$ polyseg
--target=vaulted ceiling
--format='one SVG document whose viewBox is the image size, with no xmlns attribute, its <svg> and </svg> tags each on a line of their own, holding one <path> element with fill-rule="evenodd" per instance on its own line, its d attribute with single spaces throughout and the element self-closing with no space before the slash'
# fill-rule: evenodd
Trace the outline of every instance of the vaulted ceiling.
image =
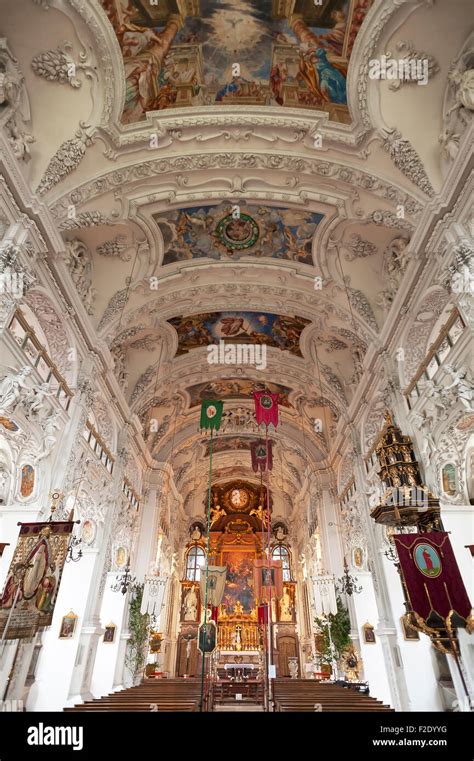
<svg viewBox="0 0 474 761">
<path fill-rule="evenodd" d="M 156 6 L 138 0 L 4 1 L 1 26 L 24 77 L 27 96 L 24 119 L 35 139 L 23 169 L 64 240 L 63 266 L 100 341 L 110 349 L 121 391 L 142 425 L 142 435 L 154 459 L 170 462 L 191 514 L 193 489 L 205 476 L 208 452 L 197 430 L 200 401 L 207 396 L 225 399 L 226 418 L 214 464 L 219 477 L 252 477 L 248 442 L 257 432 L 251 417 L 253 391 L 263 388 L 280 392 L 282 425 L 274 435 L 279 466 L 279 511 L 288 513 L 309 465 L 325 468 L 334 463 L 333 438 L 344 422 L 364 371 L 364 361 L 395 314 L 397 294 L 417 253 L 410 243 L 425 206 L 441 186 L 447 168 L 439 143 L 449 66 L 463 46 L 468 2 L 447 0 L 414 3 L 332 0 L 319 6 L 308 0 L 237 0 L 212 3 L 205 0 L 161 0 Z M 435 59 L 428 85 L 372 80 L 367 73 L 371 57 L 403 51 L 408 40 L 413 50 Z M 267 346 L 266 368 L 209 364 L 207 347 L 221 340 Z M 73 62 L 74 78 L 57 74 Z"/>
</svg>

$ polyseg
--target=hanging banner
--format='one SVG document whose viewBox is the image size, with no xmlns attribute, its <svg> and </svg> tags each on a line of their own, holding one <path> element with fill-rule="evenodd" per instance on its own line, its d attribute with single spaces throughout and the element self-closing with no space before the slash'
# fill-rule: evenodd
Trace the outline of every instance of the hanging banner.
<svg viewBox="0 0 474 761">
<path fill-rule="evenodd" d="M 269 605 L 266 603 L 259 605 L 257 610 L 258 614 L 258 625 L 264 625 L 268 624 L 269 620 L 268 609 L 269 611 Z"/>
<path fill-rule="evenodd" d="M 140 611 L 142 614 L 146 614 L 157 616 L 160 614 L 162 608 L 167 579 L 155 576 L 145 576 L 145 581 Z"/>
<path fill-rule="evenodd" d="M 208 566 L 208 588 L 207 599 L 208 605 L 216 608 L 221 604 L 224 592 L 227 572 L 227 566 Z M 200 579 L 200 595 L 202 605 L 205 605 L 206 573 L 203 569 Z"/>
<path fill-rule="evenodd" d="M 337 606 L 335 586 L 335 578 L 331 575 L 320 575 L 322 576 L 312 577 L 313 590 L 313 594 L 316 616 L 321 617 L 322 615 L 337 614 Z"/>
<path fill-rule="evenodd" d="M 202 402 L 200 422 L 200 429 L 219 430 L 221 422 L 223 407 L 223 401 L 206 400 Z"/>
<path fill-rule="evenodd" d="M 276 428 L 278 424 L 278 402 L 279 394 L 274 394 L 263 392 L 254 392 L 255 411 L 257 423 L 259 427 L 262 423 L 267 427 L 271 424 Z"/>
<path fill-rule="evenodd" d="M 254 560 L 254 583 L 255 595 L 258 602 L 263 602 L 273 597 L 281 598 L 283 594 L 283 575 L 282 562 L 273 560 L 270 565 L 266 559 Z"/>
<path fill-rule="evenodd" d="M 453 626 L 465 625 L 471 611 L 471 606 L 451 545 L 448 534 L 444 532 L 393 535 L 399 558 L 401 570 L 412 610 L 417 614 L 430 626 L 436 628 L 445 627 L 447 618 L 450 619 Z"/>
<path fill-rule="evenodd" d="M 272 470 L 273 463 L 272 442 L 261 439 L 250 444 L 251 451 L 252 467 L 255 473 L 259 470 L 263 472 Z"/>
<path fill-rule="evenodd" d="M 8 618 L 9 620 L 5 639 L 17 639 L 33 637 L 39 628 L 51 625 L 53 614 L 69 543 L 70 536 L 75 522 L 50 521 L 52 522 L 22 523 L 17 543 L 7 576 L 2 596 L 0 600 L 0 636 L 4 633 Z"/>
</svg>

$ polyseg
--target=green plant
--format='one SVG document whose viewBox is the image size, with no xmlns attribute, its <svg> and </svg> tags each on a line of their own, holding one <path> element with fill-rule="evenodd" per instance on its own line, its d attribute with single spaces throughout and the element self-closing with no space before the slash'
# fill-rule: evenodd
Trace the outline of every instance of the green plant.
<svg viewBox="0 0 474 761">
<path fill-rule="evenodd" d="M 337 614 L 331 614 L 326 618 L 315 618 L 315 622 L 319 629 L 321 634 L 320 657 L 321 661 L 326 664 L 332 664 L 333 660 L 338 660 L 344 651 L 351 643 L 350 635 L 351 625 L 348 611 L 342 603 L 340 596 L 337 596 Z M 328 627 L 328 619 L 333 647 L 333 653 L 331 653 L 330 641 Z"/>
<path fill-rule="evenodd" d="M 125 659 L 126 665 L 134 678 L 144 667 L 146 658 L 145 647 L 147 642 L 149 626 L 149 614 L 141 614 L 140 610 L 143 594 L 144 584 L 138 584 L 133 589 L 130 602 L 128 627 L 131 635 L 129 640 Z"/>
</svg>

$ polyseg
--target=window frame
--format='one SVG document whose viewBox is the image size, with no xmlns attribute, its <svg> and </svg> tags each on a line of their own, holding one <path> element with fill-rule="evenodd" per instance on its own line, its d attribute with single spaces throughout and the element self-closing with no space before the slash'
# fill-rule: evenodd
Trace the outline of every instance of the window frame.
<svg viewBox="0 0 474 761">
<path fill-rule="evenodd" d="M 206 554 L 204 548 L 198 544 L 190 546 L 186 554 L 185 575 L 185 580 L 199 583 L 201 574 L 201 561 L 206 561 Z M 195 562 L 190 563 L 190 559 Z"/>
<path fill-rule="evenodd" d="M 272 552 L 272 559 L 282 561 L 283 582 L 292 582 L 292 573 L 291 554 L 289 549 L 286 545 L 282 544 L 278 544 L 273 547 Z M 276 553 L 278 553 L 278 557 L 276 557 Z M 286 559 L 286 567 L 285 564 L 285 557 Z"/>
</svg>

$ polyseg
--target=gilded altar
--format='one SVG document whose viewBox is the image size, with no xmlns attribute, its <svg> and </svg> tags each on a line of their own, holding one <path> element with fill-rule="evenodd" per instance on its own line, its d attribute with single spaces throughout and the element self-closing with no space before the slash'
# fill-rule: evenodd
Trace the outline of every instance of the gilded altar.
<svg viewBox="0 0 474 761">
<path fill-rule="evenodd" d="M 259 649 L 261 645 L 261 640 L 256 609 L 253 609 L 249 615 L 244 614 L 240 602 L 236 602 L 234 613 L 227 615 L 225 609 L 219 613 L 218 622 L 218 649 L 221 651 L 234 651 L 238 652 L 255 651 Z"/>
<path fill-rule="evenodd" d="M 217 645 L 215 654 L 222 667 L 234 657 L 257 658 L 266 645 L 264 628 L 258 620 L 258 603 L 254 588 L 254 573 L 255 561 L 263 559 L 266 548 L 272 503 L 271 497 L 268 511 L 266 487 L 239 480 L 235 480 L 229 483 L 213 487 L 211 494 L 209 549 L 209 566 L 226 567 L 226 580 L 221 602 L 217 610 L 209 608 L 207 618 L 213 617 L 217 624 Z M 181 606 L 180 657 L 178 671 L 190 675 L 195 672 L 196 667 L 192 661 L 198 625 L 204 620 L 204 606 L 199 595 L 199 582 L 187 576 L 181 582 L 182 601 Z M 296 582 L 285 579 L 281 599 L 272 598 L 271 621 L 277 626 L 274 630 L 275 640 L 281 647 L 284 663 L 277 668 L 284 674 L 288 655 L 295 656 L 297 651 L 296 622 Z M 203 556 L 207 545 L 202 535 L 189 543 L 185 568 L 193 570 L 192 552 L 201 551 Z M 281 544 L 283 540 L 275 536 L 272 541 L 273 546 Z"/>
</svg>

